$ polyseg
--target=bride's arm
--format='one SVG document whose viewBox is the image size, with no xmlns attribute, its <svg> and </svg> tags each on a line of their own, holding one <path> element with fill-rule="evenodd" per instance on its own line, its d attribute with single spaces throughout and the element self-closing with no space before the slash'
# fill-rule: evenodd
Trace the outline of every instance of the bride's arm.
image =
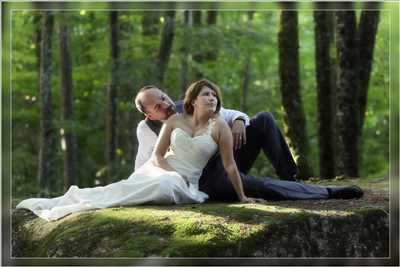
<svg viewBox="0 0 400 267">
<path fill-rule="evenodd" d="M 215 127 L 216 125 L 216 132 L 217 138 L 216 138 L 223 164 L 229 178 L 233 185 L 235 190 L 238 195 L 240 201 L 245 202 L 251 201 L 245 196 L 243 189 L 242 180 L 241 182 L 240 176 L 233 154 L 233 145 L 232 134 L 229 127 L 226 122 L 218 118 Z"/>
<path fill-rule="evenodd" d="M 173 115 L 165 122 L 161 130 L 158 138 L 156 143 L 154 152 L 152 156 L 152 160 L 155 166 L 157 166 L 168 171 L 175 171 L 167 162 L 164 157 L 170 145 L 171 134 L 174 128 L 173 126 L 176 119 L 176 115 Z"/>
</svg>

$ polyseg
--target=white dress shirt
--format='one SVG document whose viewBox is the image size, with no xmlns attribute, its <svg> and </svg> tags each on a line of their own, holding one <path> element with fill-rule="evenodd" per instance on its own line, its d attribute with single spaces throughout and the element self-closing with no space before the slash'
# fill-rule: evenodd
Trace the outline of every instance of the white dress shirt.
<svg viewBox="0 0 400 267">
<path fill-rule="evenodd" d="M 142 166 L 145 162 L 151 158 L 158 137 L 150 128 L 146 123 L 144 119 L 138 123 L 136 131 L 138 142 L 138 150 L 135 161 L 135 170 Z M 250 124 L 250 120 L 247 114 L 236 110 L 226 109 L 221 107 L 220 113 L 219 113 L 221 117 L 227 122 L 230 127 L 232 127 L 233 123 L 236 119 L 240 117 L 244 119 L 246 128 Z"/>
</svg>

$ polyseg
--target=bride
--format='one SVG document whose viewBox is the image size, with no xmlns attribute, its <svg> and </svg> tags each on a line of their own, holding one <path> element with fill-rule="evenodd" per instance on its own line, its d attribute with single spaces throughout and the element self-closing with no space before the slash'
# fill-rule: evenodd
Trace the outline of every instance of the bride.
<svg viewBox="0 0 400 267">
<path fill-rule="evenodd" d="M 76 186 L 71 186 L 67 192 L 62 196 L 54 198 L 33 198 L 22 201 L 16 207 L 28 209 L 38 216 L 48 221 L 56 220 L 74 212 L 119 206 L 136 205 L 147 203 L 162 204 L 203 203 L 209 196 L 198 189 L 198 183 L 203 169 L 211 157 L 219 150 L 227 173 L 241 202 L 254 202 L 259 200 L 245 196 L 239 173 L 233 155 L 232 135 L 229 126 L 218 115 L 221 105 L 221 96 L 218 88 L 211 88 L 201 83 L 194 82 L 187 90 L 184 101 L 184 114 L 177 114 L 170 117 L 164 124 L 157 142 L 152 158 L 141 167 L 124 180 L 104 186 L 80 189 Z"/>
</svg>

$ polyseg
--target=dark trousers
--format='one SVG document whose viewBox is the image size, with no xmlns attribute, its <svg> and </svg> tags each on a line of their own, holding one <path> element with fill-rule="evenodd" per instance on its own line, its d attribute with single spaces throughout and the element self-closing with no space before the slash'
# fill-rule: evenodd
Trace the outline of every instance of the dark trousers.
<svg viewBox="0 0 400 267">
<path fill-rule="evenodd" d="M 246 128 L 247 142 L 245 146 L 235 152 L 235 157 L 241 177 L 245 194 L 250 197 L 256 197 L 268 200 L 285 200 L 308 199 L 324 199 L 328 197 L 328 193 L 325 187 L 305 184 L 295 182 L 293 177 L 297 172 L 297 167 L 292 157 L 288 147 L 274 119 L 270 113 L 265 112 L 257 114 L 251 121 L 250 125 Z M 237 195 L 224 168 L 220 155 L 218 153 L 209 160 L 203 172 L 199 184 L 199 189 L 209 195 L 210 200 L 227 201 L 238 201 Z M 278 176 L 284 180 L 293 180 L 291 181 L 284 181 L 266 177 L 256 177 L 247 174 L 261 150 L 263 150 L 275 169 Z"/>
<path fill-rule="evenodd" d="M 307 184 L 291 181 L 280 180 L 267 177 L 258 177 L 240 173 L 244 191 L 246 196 L 260 198 L 267 200 L 294 200 L 317 199 L 327 199 L 329 194 L 327 188 L 322 186 Z M 203 172 L 199 184 L 199 189 L 209 195 L 210 200 L 221 201 L 238 201 L 238 196 L 224 168 L 220 155 L 216 154 L 209 162 Z"/>
<path fill-rule="evenodd" d="M 249 172 L 261 150 L 264 152 L 274 168 L 278 177 L 283 180 L 290 180 L 295 181 L 294 176 L 298 171 L 297 167 L 286 142 L 271 113 L 267 112 L 260 112 L 250 120 L 250 125 L 246 129 L 247 142 L 243 147 L 235 151 L 234 152 L 235 160 L 239 171 L 245 174 Z"/>
</svg>

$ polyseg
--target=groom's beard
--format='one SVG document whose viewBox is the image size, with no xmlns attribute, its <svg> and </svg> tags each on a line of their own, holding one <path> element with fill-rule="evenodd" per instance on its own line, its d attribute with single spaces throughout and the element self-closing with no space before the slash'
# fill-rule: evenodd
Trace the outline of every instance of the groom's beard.
<svg viewBox="0 0 400 267">
<path fill-rule="evenodd" d="M 167 115 L 165 119 L 161 120 L 160 121 L 164 123 L 167 119 L 168 121 L 168 118 L 176 113 L 176 106 L 174 104 L 170 104 L 172 105 L 170 106 L 166 109 L 166 115 Z"/>
<path fill-rule="evenodd" d="M 176 112 L 176 107 L 173 103 L 167 110 L 168 118 L 167 116 L 167 120 L 170 116 L 175 114 Z"/>
</svg>

